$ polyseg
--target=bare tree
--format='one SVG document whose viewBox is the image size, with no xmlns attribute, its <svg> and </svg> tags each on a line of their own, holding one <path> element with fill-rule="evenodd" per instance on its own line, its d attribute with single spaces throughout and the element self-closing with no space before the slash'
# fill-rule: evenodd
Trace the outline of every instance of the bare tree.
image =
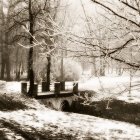
<svg viewBox="0 0 140 140">
<path fill-rule="evenodd" d="M 54 41 L 53 37 L 51 35 L 53 32 L 53 28 L 52 23 L 55 18 L 57 10 L 57 8 L 54 9 L 56 10 L 52 10 L 51 5 L 51 1 L 49 0 L 44 0 L 40 2 L 39 2 L 35 0 L 30 0 L 26 1 L 22 1 L 20 2 L 25 4 L 25 7 L 24 5 L 20 8 L 19 9 L 20 15 L 16 15 L 18 16 L 14 19 L 16 24 L 25 29 L 21 37 L 22 38 L 27 38 L 26 43 L 24 42 L 22 46 L 26 46 L 26 45 L 28 41 L 29 47 L 28 68 L 28 78 L 30 82 L 30 86 L 29 91 L 28 90 L 29 95 L 33 95 L 34 83 L 34 79 L 35 77 L 33 67 L 34 51 L 35 46 L 37 47 L 44 48 L 45 46 L 45 52 L 47 52 L 45 57 L 47 57 L 47 61 L 48 61 L 47 65 L 46 78 L 47 83 L 46 88 L 47 90 L 51 90 L 49 88 L 50 84 L 51 58 L 50 50 L 53 49 L 53 45 Z M 56 7 L 57 7 L 59 2 L 56 0 Z M 48 33 L 47 34 L 47 35 L 44 34 Z"/>
<path fill-rule="evenodd" d="M 106 16 L 106 19 L 110 20 L 114 25 L 114 27 L 107 27 L 113 30 L 111 32 L 111 30 L 109 31 L 116 35 L 114 35 L 114 40 L 112 37 L 112 41 L 113 39 L 115 43 L 115 47 L 111 47 L 108 49 L 105 45 L 104 48 L 101 48 L 102 53 L 101 54 L 102 57 L 105 56 L 130 66 L 134 68 L 135 68 L 139 69 L 140 65 L 138 58 L 136 61 L 136 55 L 133 56 L 133 61 L 127 58 L 126 51 L 129 52 L 130 48 L 133 48 L 132 51 L 136 51 L 137 49 L 137 55 L 139 52 L 139 48 L 138 50 L 139 42 L 139 35 L 138 35 L 140 27 L 139 22 L 139 20 L 140 2 L 136 0 L 132 1 L 133 0 L 117 0 L 114 2 L 118 2 L 117 6 L 114 5 L 116 4 L 110 3 L 113 1 L 106 1 L 102 2 L 98 0 L 91 0 L 91 1 L 99 6 L 100 6 L 108 12 L 109 12 L 108 16 Z M 123 56 L 122 57 L 122 52 L 125 55 Z M 115 19 L 115 21 L 112 21 L 112 19 Z M 115 27 L 116 25 L 117 27 L 117 28 Z"/>
</svg>

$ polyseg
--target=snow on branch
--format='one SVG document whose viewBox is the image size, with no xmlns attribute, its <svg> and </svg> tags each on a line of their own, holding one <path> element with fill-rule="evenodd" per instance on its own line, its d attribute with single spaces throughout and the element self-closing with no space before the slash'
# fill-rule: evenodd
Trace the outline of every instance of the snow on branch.
<svg viewBox="0 0 140 140">
<path fill-rule="evenodd" d="M 136 23 L 136 22 L 121 15 L 113 10 L 113 9 L 106 5 L 102 3 L 97 0 L 90 0 L 93 2 L 103 7 L 111 12 L 118 17 L 126 21 L 128 21 L 134 25 L 137 25 L 135 26 L 140 27 L 140 24 Z"/>
</svg>

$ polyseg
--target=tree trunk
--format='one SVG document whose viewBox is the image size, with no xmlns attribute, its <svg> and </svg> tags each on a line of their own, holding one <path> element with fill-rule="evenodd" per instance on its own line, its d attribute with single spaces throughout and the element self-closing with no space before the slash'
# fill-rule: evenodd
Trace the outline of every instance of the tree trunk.
<svg viewBox="0 0 140 140">
<path fill-rule="evenodd" d="M 1 68 L 1 78 L 2 80 L 5 79 L 5 70 L 6 72 L 6 80 L 10 80 L 11 79 L 10 74 L 10 56 L 9 58 L 10 52 L 8 46 L 8 42 L 7 44 L 8 40 L 8 35 L 6 32 L 5 35 L 3 38 L 1 52 L 1 65 L 2 63 Z"/>
<path fill-rule="evenodd" d="M 61 61 L 61 82 L 64 82 L 64 66 L 63 62 L 64 64 L 63 59 L 63 50 L 61 51 L 62 55 L 61 53 L 62 56 Z"/>
<path fill-rule="evenodd" d="M 47 79 L 46 90 L 49 91 L 50 91 L 50 80 L 52 79 L 50 79 L 51 65 L 51 56 L 48 56 L 47 58 L 48 62 L 47 69 Z"/>
<path fill-rule="evenodd" d="M 30 96 L 33 96 L 34 88 L 34 78 L 33 63 L 33 48 L 34 47 L 30 47 L 29 51 L 28 66 L 28 76 L 30 84 L 29 90 L 28 93 Z M 30 37 L 30 45 L 32 46 L 33 44 L 33 36 L 34 32 L 33 31 L 34 25 L 34 21 L 32 11 L 32 5 L 31 0 L 29 0 L 29 18 L 30 30 L 29 31 L 31 36 Z"/>
<path fill-rule="evenodd" d="M 16 70 L 16 80 L 19 81 L 20 80 L 21 70 L 22 64 L 21 63 L 23 62 L 20 62 L 20 63 L 17 69 Z"/>
<path fill-rule="evenodd" d="M 6 68 L 5 61 L 3 59 L 3 55 L 2 53 L 1 62 L 1 80 L 4 80 L 5 66 Z"/>
<path fill-rule="evenodd" d="M 93 64 L 92 75 L 97 76 L 97 72 L 96 63 L 96 58 L 93 58 Z"/>
<path fill-rule="evenodd" d="M 100 76 L 105 76 L 105 63 L 103 59 L 101 57 L 100 59 Z"/>
<path fill-rule="evenodd" d="M 6 69 L 7 81 L 11 80 L 10 71 L 10 62 L 9 55 L 7 55 L 6 62 Z"/>
<path fill-rule="evenodd" d="M 30 48 L 29 51 L 28 65 L 28 76 L 30 84 L 30 85 L 29 89 L 28 94 L 32 96 L 33 95 L 34 87 L 34 78 L 33 65 L 33 48 Z M 30 42 L 32 45 L 31 41 L 32 42 L 30 38 Z"/>
<path fill-rule="evenodd" d="M 11 80 L 10 71 L 10 63 L 9 54 L 7 54 L 3 53 L 2 56 L 1 61 L 2 59 L 1 66 L 1 78 L 2 80 L 6 78 L 6 79 L 7 80 Z M 6 72 L 6 77 L 5 76 L 5 70 Z M 4 56 L 5 54 L 6 56 L 7 57 Z"/>
<path fill-rule="evenodd" d="M 3 1 L 0 1 L 0 5 L 1 21 L 1 32 L 0 30 L 1 36 L 0 40 L 1 42 L 1 79 L 2 79 L 6 78 L 4 77 L 5 73 L 5 70 L 6 68 L 7 80 L 10 80 L 10 66 L 9 51 L 10 53 L 8 46 L 8 37 L 9 35 L 7 31 L 6 33 L 8 25 L 9 24 L 7 19 L 5 15 L 3 10 L 4 6 L 4 5 Z"/>
</svg>

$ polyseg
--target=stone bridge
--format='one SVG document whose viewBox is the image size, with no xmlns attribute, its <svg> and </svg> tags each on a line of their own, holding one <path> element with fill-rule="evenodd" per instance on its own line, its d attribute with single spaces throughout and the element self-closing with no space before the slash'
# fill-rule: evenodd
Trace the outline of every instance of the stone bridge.
<svg viewBox="0 0 140 140">
<path fill-rule="evenodd" d="M 51 91 L 44 91 L 45 87 L 44 87 L 46 84 L 45 85 L 43 81 L 42 85 L 39 85 L 35 84 L 34 97 L 35 98 L 38 100 L 39 100 L 44 103 L 47 107 L 50 107 L 56 109 L 56 110 L 69 111 L 70 107 L 71 106 L 73 101 L 75 101 L 77 97 L 76 94 L 78 94 L 78 83 L 72 82 L 70 83 L 69 81 L 69 87 L 68 89 L 68 84 L 66 83 L 62 83 L 58 82 L 53 84 L 51 84 Z M 22 83 L 21 84 L 21 92 L 25 94 L 27 94 L 27 92 L 29 88 L 29 83 L 25 82 L 24 82 Z M 70 88 L 71 87 L 73 88 Z"/>
</svg>

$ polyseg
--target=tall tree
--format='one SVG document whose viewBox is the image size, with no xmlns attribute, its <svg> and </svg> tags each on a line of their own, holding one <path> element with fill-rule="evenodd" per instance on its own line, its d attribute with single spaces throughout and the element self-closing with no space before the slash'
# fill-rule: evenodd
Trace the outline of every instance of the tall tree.
<svg viewBox="0 0 140 140">
<path fill-rule="evenodd" d="M 34 32 L 34 17 L 32 9 L 32 0 L 29 0 L 29 7 L 28 8 L 29 12 L 28 10 L 29 14 L 29 29 L 30 37 L 29 41 L 30 39 L 30 44 L 31 46 L 29 50 L 29 53 L 28 64 L 29 62 L 28 67 L 28 76 L 30 83 L 30 87 L 28 93 L 29 95 L 33 95 L 34 87 L 34 78 L 33 63 L 33 46 L 32 48 L 33 44 L 33 42 L 34 38 L 33 40 Z"/>
<path fill-rule="evenodd" d="M 20 25 L 20 27 L 24 27 L 25 31 L 24 30 L 24 34 L 20 37 L 28 39 L 29 48 L 28 67 L 28 78 L 30 82 L 30 86 L 29 91 L 28 90 L 29 95 L 33 95 L 34 85 L 34 77 L 35 77 L 33 68 L 34 50 L 35 46 L 37 46 L 41 48 L 45 46 L 46 46 L 45 50 L 47 51 L 47 56 L 46 56 L 48 61 L 47 70 L 47 90 L 49 90 L 50 82 L 50 76 L 51 58 L 51 54 L 49 53 L 50 51 L 53 47 L 53 41 L 50 40 L 53 38 L 50 34 L 52 34 L 53 30 L 52 24 L 50 21 L 51 18 L 49 17 L 55 17 L 51 15 L 55 13 L 56 14 L 51 8 L 51 0 L 44 0 L 40 1 L 34 0 L 29 0 L 23 1 L 21 0 L 20 2 L 22 6 L 18 8 L 19 13 L 20 12 L 15 19 L 14 18 L 16 24 Z M 43 32 L 47 32 L 48 36 L 44 36 Z M 27 46 L 25 45 L 23 44 L 23 46 Z M 27 42 L 25 43 L 26 45 L 27 43 Z"/>
<path fill-rule="evenodd" d="M 5 72 L 6 70 L 6 76 L 7 80 L 8 80 L 12 79 L 10 77 L 10 62 L 9 53 L 10 55 L 9 51 L 10 53 L 9 42 L 9 36 L 7 28 L 9 25 L 10 20 L 9 19 L 8 17 L 11 9 L 8 9 L 7 7 L 8 12 L 6 13 L 4 13 L 4 9 L 6 9 L 6 6 L 5 8 L 2 0 L 1 1 L 1 9 L 0 7 L 1 13 L 0 11 L 1 15 L 1 20 L 0 18 L 1 22 L 1 79 L 4 79 Z"/>
</svg>

